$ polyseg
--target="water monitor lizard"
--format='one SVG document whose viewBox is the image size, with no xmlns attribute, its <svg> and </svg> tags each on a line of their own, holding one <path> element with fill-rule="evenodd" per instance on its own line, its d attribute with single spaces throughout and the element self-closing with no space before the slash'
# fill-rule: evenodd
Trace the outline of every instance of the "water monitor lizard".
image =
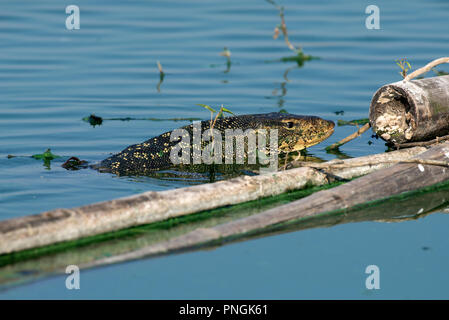
<svg viewBox="0 0 449 320">
<path fill-rule="evenodd" d="M 259 129 L 266 129 L 268 134 L 272 129 L 277 129 L 278 137 L 278 148 L 279 152 L 288 152 L 297 151 L 319 143 L 327 138 L 333 133 L 334 125 L 332 121 L 325 120 L 315 116 L 305 116 L 273 112 L 275 113 L 245 115 L 235 116 L 217 119 L 213 128 L 220 131 L 224 135 L 226 129 L 241 129 L 243 132 L 248 129 L 258 130 Z M 167 169 L 173 166 L 170 156 L 170 152 L 173 147 L 178 144 L 181 139 L 170 141 L 171 131 L 145 141 L 141 143 L 129 146 L 122 151 L 116 154 L 111 156 L 92 167 L 102 172 L 110 172 L 119 175 L 144 175 L 157 170 Z M 201 131 L 202 133 L 209 129 L 211 122 L 207 120 L 201 122 Z M 193 136 L 194 124 L 190 124 L 181 128 L 186 130 L 190 136 Z M 269 141 L 269 135 L 267 135 L 267 141 Z"/>
</svg>

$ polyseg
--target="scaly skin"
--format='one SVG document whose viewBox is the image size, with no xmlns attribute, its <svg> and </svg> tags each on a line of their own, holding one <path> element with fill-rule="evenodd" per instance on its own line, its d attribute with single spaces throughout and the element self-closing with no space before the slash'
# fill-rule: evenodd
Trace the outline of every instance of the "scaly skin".
<svg viewBox="0 0 449 320">
<path fill-rule="evenodd" d="M 278 129 L 278 148 L 279 152 L 288 152 L 297 151 L 319 143 L 327 138 L 333 133 L 334 123 L 314 116 L 304 116 L 282 113 L 269 113 L 265 114 L 244 115 L 217 119 L 213 128 L 220 131 L 224 140 L 226 129 L 241 129 L 244 131 L 248 129 L 263 129 L 267 130 L 267 142 L 269 142 L 269 133 L 271 129 Z M 133 145 L 93 166 L 96 169 L 102 172 L 110 172 L 119 175 L 144 175 L 155 171 L 156 170 L 167 169 L 174 166 L 170 158 L 170 154 L 171 148 L 179 143 L 180 139 L 170 142 L 170 136 L 171 132 L 166 132 L 159 136 L 149 139 L 142 143 Z M 206 120 L 201 122 L 201 133 L 210 128 L 210 121 Z M 186 130 L 192 139 L 193 135 L 193 125 L 189 125 L 181 128 Z M 202 148 L 209 143 L 202 143 Z"/>
</svg>

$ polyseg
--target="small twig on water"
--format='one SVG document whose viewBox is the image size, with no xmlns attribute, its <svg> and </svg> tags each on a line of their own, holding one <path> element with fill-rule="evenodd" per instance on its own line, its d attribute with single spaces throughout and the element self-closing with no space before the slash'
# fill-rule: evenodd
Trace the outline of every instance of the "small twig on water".
<svg viewBox="0 0 449 320">
<path fill-rule="evenodd" d="M 157 61 L 157 66 L 160 73 L 161 74 L 163 74 L 163 72 L 164 74 L 163 69 L 159 61 Z"/>
<path fill-rule="evenodd" d="M 368 123 L 367 122 L 364 126 L 359 129 L 354 133 L 336 143 L 333 144 L 327 147 L 326 146 L 326 150 L 330 150 L 335 149 L 339 147 L 356 138 L 365 132 L 370 128 L 370 124 Z"/>
<path fill-rule="evenodd" d="M 449 135 L 445 135 L 447 136 L 437 137 L 434 139 L 428 141 L 414 142 L 405 143 L 399 144 L 395 144 L 394 146 L 399 149 L 402 148 L 406 148 L 418 146 L 428 146 L 444 141 L 449 140 Z"/>
<path fill-rule="evenodd" d="M 281 24 L 275 27 L 274 32 L 273 38 L 276 40 L 278 37 L 281 31 L 284 38 L 284 40 L 289 49 L 296 53 L 297 54 L 301 54 L 302 52 L 302 48 L 298 46 L 299 47 L 296 47 L 290 42 L 288 34 L 288 30 L 286 24 L 284 12 L 284 7 L 282 6 L 277 5 L 275 1 L 271 0 L 267 0 L 267 3 L 268 2 L 274 6 L 279 10 L 279 15 L 281 20 Z"/>
<path fill-rule="evenodd" d="M 141 121 L 188 121 L 197 121 L 202 119 L 200 118 L 193 117 L 189 118 L 143 118 L 127 117 L 107 118 L 102 118 L 102 117 L 91 114 L 90 116 L 82 118 L 83 121 L 87 122 L 93 126 L 100 125 L 106 120 L 119 121 L 136 121 L 134 120 Z"/>
<path fill-rule="evenodd" d="M 159 81 L 157 85 L 157 90 L 159 94 L 160 92 L 160 88 L 165 76 L 165 74 L 163 70 L 162 66 L 159 61 L 157 61 L 157 65 L 159 72 L 160 77 Z"/>
<path fill-rule="evenodd" d="M 284 37 L 285 42 L 289 49 L 297 53 L 303 51 L 299 47 L 297 48 L 291 43 L 288 36 L 288 32 L 285 20 L 284 11 L 284 7 L 281 7 L 280 10 L 281 25 L 280 25 L 282 33 Z"/>
<path fill-rule="evenodd" d="M 343 120 L 338 120 L 337 123 L 338 126 L 355 126 L 364 125 L 370 122 L 368 118 L 363 118 L 365 119 L 360 119 L 347 121 Z"/>
<path fill-rule="evenodd" d="M 232 63 L 230 58 L 231 56 L 231 51 L 226 47 L 224 47 L 224 50 L 219 54 L 222 56 L 226 57 L 226 67 L 227 67 L 224 73 L 228 73 L 230 70 Z"/>
</svg>

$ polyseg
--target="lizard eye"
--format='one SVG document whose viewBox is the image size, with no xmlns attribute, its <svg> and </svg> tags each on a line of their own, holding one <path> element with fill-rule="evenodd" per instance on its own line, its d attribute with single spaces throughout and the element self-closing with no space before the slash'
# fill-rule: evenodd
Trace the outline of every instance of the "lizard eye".
<svg viewBox="0 0 449 320">
<path fill-rule="evenodd" d="M 286 125 L 287 128 L 293 128 L 294 127 L 294 123 L 292 122 L 287 122 Z"/>
</svg>

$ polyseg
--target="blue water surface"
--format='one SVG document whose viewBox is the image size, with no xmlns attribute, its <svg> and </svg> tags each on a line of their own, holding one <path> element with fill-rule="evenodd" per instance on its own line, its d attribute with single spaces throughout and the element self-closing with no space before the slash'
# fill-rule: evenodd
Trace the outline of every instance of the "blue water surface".
<svg viewBox="0 0 449 320">
<path fill-rule="evenodd" d="M 72 155 L 93 163 L 136 143 L 189 123 L 185 121 L 106 121 L 100 126 L 93 127 L 80 119 L 93 113 L 102 117 L 209 118 L 208 112 L 195 104 L 224 105 L 237 114 L 261 113 L 285 110 L 291 113 L 316 115 L 333 121 L 366 118 L 372 95 L 381 85 L 402 79 L 394 60 L 406 57 L 414 69 L 449 53 L 449 2 L 442 0 L 418 1 L 306 1 L 278 0 L 285 8 L 285 15 L 291 41 L 319 59 L 306 62 L 303 67 L 279 59 L 293 55 L 281 38 L 273 40 L 273 29 L 280 21 L 277 9 L 264 0 L 192 1 L 173 0 L 116 2 L 77 0 L 70 4 L 53 0 L 2 0 L 0 6 L 0 221 L 62 207 L 72 207 L 153 190 L 165 190 L 189 185 L 185 180 L 170 181 L 153 178 L 118 177 L 90 170 L 68 171 L 60 167 Z M 58 276 L 1 292 L 0 298 L 133 298 L 138 299 L 245 298 L 284 299 L 311 298 L 449 298 L 447 215 L 441 212 L 419 220 L 393 224 L 369 222 L 295 232 L 236 243 L 216 249 L 137 261 L 82 271 L 81 290 L 71 292 L 65 288 L 65 277 Z M 368 133 L 340 148 L 345 154 L 354 157 L 385 151 L 384 143 Z M 325 160 L 334 159 L 335 155 L 325 153 L 324 147 L 352 133 L 355 127 L 337 127 L 333 136 L 324 143 L 310 148 L 310 153 Z M 381 269 L 381 290 L 365 289 L 365 267 L 372 263 Z M 65 6 L 73 3 L 81 9 L 80 30 L 66 30 Z M 380 7 L 380 30 L 367 30 L 365 9 L 370 3 Z M 51 162 L 50 169 L 40 161 L 25 156 L 7 159 L 8 155 L 31 155 L 41 153 L 48 148 L 62 157 Z M 225 46 L 231 51 L 231 67 L 227 70 L 225 57 L 219 55 Z M 158 91 L 159 76 L 156 61 L 161 63 L 166 75 Z"/>
</svg>

